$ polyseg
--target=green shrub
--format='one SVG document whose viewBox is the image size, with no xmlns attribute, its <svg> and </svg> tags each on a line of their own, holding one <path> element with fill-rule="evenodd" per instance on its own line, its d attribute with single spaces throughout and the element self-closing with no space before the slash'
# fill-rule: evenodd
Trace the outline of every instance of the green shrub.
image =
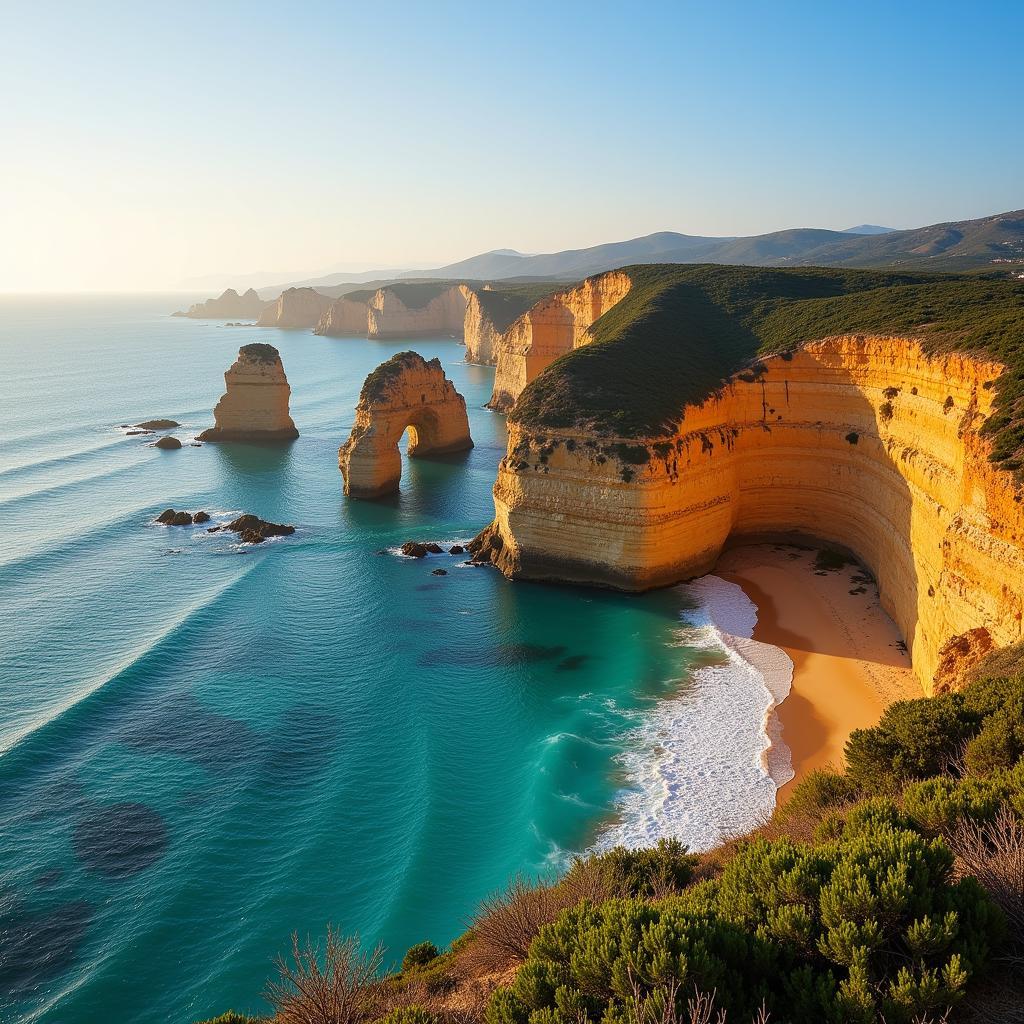
<svg viewBox="0 0 1024 1024">
<path fill-rule="evenodd" d="M 618 897 L 659 897 L 682 889 L 691 880 L 697 860 L 678 839 L 660 839 L 654 847 L 637 849 L 618 847 L 574 862 L 560 887 L 577 891 L 585 898 L 596 899 Z"/>
<path fill-rule="evenodd" d="M 424 966 L 439 957 L 439 949 L 431 942 L 425 941 L 414 945 L 408 949 L 402 961 L 402 972 Z"/>
<path fill-rule="evenodd" d="M 847 804 L 858 795 L 857 786 L 844 774 L 829 768 L 821 768 L 811 772 L 795 786 L 787 802 L 778 808 L 775 815 L 776 821 L 783 825 L 801 816 L 819 820 L 828 812 Z"/>
<path fill-rule="evenodd" d="M 963 714 L 961 694 L 950 694 L 937 697 L 896 702 L 887 709 L 878 725 L 872 728 L 855 730 L 846 744 L 847 776 L 867 792 L 895 792 L 903 783 L 944 773 L 952 759 L 958 755 L 962 743 L 974 733 L 976 717 Z"/>
<path fill-rule="evenodd" d="M 596 907 L 584 902 L 541 929 L 512 987 L 495 994 L 488 1011 L 487 1024 L 571 1024 L 582 1019 L 618 1024 L 641 1004 L 685 997 L 695 990 L 719 993 L 722 1010 L 749 1018 L 762 1003 L 794 1022 L 875 1022 L 881 1014 L 893 1023 L 954 1004 L 972 974 L 988 960 L 990 941 L 1000 937 L 1000 914 L 973 880 L 953 881 L 953 856 L 940 840 L 930 840 L 904 826 L 907 819 L 891 802 L 875 800 L 845 815 L 839 839 L 814 846 L 758 839 L 740 848 L 718 878 L 663 901 L 613 900 Z"/>
</svg>

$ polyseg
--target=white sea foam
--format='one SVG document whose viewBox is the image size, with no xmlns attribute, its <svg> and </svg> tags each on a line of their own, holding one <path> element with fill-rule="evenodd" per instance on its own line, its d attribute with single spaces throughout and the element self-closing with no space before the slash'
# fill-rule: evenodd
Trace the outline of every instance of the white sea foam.
<svg viewBox="0 0 1024 1024">
<path fill-rule="evenodd" d="M 679 646 L 721 654 L 721 662 L 693 670 L 688 684 L 676 695 L 639 714 L 639 723 L 628 736 L 626 752 L 619 757 L 628 782 L 618 801 L 616 822 L 601 835 L 596 847 L 651 845 L 662 837 L 678 837 L 692 850 L 705 851 L 732 837 L 748 832 L 773 812 L 777 788 L 793 778 L 790 754 L 781 739 L 775 708 L 790 692 L 793 664 L 783 650 L 751 639 L 758 611 L 739 586 L 708 575 L 679 589 L 700 605 L 683 613 L 678 636 Z"/>
</svg>

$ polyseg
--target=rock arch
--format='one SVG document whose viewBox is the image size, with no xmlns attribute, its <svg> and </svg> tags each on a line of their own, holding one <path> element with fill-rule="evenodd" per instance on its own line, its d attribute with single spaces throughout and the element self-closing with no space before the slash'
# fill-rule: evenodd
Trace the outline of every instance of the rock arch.
<svg viewBox="0 0 1024 1024">
<path fill-rule="evenodd" d="M 345 494 L 353 497 L 372 498 L 398 491 L 401 474 L 401 457 L 397 446 L 403 434 L 409 430 L 408 456 L 419 457 L 459 452 L 472 448 L 465 400 L 446 377 L 439 359 L 426 360 L 416 352 L 404 351 L 377 367 L 365 380 L 356 409 L 356 419 L 349 438 L 339 451 L 339 466 L 343 476 Z"/>
</svg>

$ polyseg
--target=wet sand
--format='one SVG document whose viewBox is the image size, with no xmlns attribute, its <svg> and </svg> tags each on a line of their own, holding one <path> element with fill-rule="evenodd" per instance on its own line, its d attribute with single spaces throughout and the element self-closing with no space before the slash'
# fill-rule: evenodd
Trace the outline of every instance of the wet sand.
<svg viewBox="0 0 1024 1024">
<path fill-rule="evenodd" d="M 841 764 L 846 741 L 852 730 L 876 724 L 885 708 L 895 700 L 923 696 L 897 628 L 880 605 L 876 585 L 865 578 L 861 566 L 853 564 L 825 572 L 815 567 L 816 550 L 781 544 L 760 544 L 730 548 L 722 556 L 713 574 L 740 585 L 759 611 L 753 639 L 782 648 L 794 662 L 792 692 L 776 709 L 783 740 L 791 752 L 795 783 L 816 767 Z M 778 790 L 782 802 L 793 787 L 792 782 Z"/>
</svg>

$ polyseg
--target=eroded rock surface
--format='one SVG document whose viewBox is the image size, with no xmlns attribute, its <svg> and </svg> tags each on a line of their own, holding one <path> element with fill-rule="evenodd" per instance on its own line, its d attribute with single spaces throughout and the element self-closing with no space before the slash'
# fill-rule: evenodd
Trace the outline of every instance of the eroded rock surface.
<svg viewBox="0 0 1024 1024">
<path fill-rule="evenodd" d="M 946 683 L 935 675 L 942 662 L 970 661 L 989 641 L 997 648 L 1024 640 L 1024 504 L 1010 474 L 991 464 L 992 441 L 979 430 L 991 411 L 1000 363 L 955 353 L 928 356 L 915 338 L 849 335 L 807 343 L 791 355 L 766 358 L 759 373 L 741 374 L 700 404 L 685 406 L 677 429 L 660 436 L 619 438 L 578 429 L 532 431 L 513 421 L 494 491 L 496 519 L 470 547 L 476 559 L 491 560 L 510 576 L 596 583 L 636 591 L 710 572 L 728 539 L 798 533 L 851 548 L 877 578 L 882 603 L 901 630 L 926 693 Z"/>
<path fill-rule="evenodd" d="M 278 351 L 273 346 L 257 343 L 240 347 L 237 360 L 225 373 L 226 391 L 214 409 L 215 426 L 199 434 L 199 440 L 216 442 L 235 441 L 258 443 L 290 441 L 299 436 L 289 412 L 290 389 Z"/>
<path fill-rule="evenodd" d="M 374 370 L 365 381 L 356 410 L 356 420 L 349 438 L 339 451 L 339 465 L 344 478 L 345 494 L 355 497 L 371 498 L 396 491 L 400 481 L 402 463 L 397 444 L 405 431 L 409 430 L 408 456 L 417 457 L 458 452 L 472 447 L 465 401 L 446 377 L 438 358 L 427 361 L 416 352 L 407 351 L 398 354 Z"/>
<path fill-rule="evenodd" d="M 589 278 L 578 285 L 557 293 L 537 303 L 515 320 L 510 327 L 492 342 L 497 367 L 492 397 L 488 406 L 499 411 L 509 411 L 527 384 L 558 358 L 591 341 L 590 329 L 597 319 L 623 299 L 633 284 L 626 273 L 614 271 Z"/>
<path fill-rule="evenodd" d="M 277 301 L 263 310 L 257 321 L 257 325 L 263 327 L 276 327 L 282 329 L 308 329 L 316 327 L 321 317 L 330 306 L 332 299 L 309 287 L 287 289 L 279 296 Z"/>
</svg>

